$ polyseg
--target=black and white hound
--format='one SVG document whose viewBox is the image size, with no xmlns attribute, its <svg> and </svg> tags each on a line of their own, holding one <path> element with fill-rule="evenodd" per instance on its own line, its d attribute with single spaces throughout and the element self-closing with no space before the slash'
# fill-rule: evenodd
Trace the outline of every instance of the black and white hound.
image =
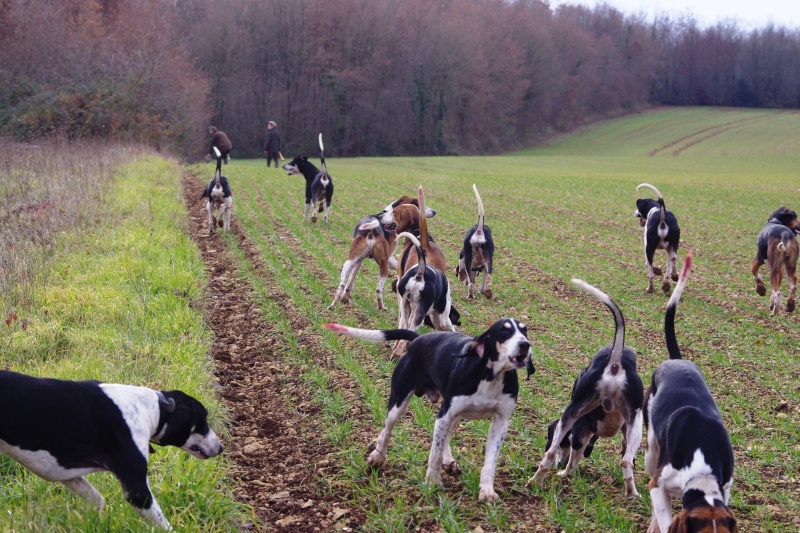
<svg viewBox="0 0 800 533">
<path fill-rule="evenodd" d="M 648 285 L 646 292 L 650 293 L 654 292 L 654 276 L 662 272 L 652 265 L 656 249 L 666 249 L 667 255 L 667 261 L 663 278 L 662 289 L 665 293 L 669 292 L 671 286 L 669 280 L 670 276 L 674 282 L 678 280 L 677 263 L 677 252 L 680 242 L 680 230 L 676 218 L 672 212 L 666 209 L 662 195 L 653 185 L 643 183 L 637 186 L 637 191 L 645 186 L 656 193 L 658 200 L 646 199 L 640 199 L 636 201 L 637 208 L 634 215 L 640 219 L 640 226 L 645 227 L 644 236 L 644 244 L 648 274 Z"/>
<path fill-rule="evenodd" d="M 640 497 L 634 482 L 634 459 L 642 439 L 642 425 L 643 385 L 636 369 L 636 356 L 634 350 L 624 345 L 625 335 L 624 317 L 611 298 L 591 285 L 573 278 L 574 283 L 602 302 L 611 310 L 615 320 L 615 335 L 613 344 L 604 346 L 596 353 L 588 367 L 582 370 L 574 383 L 570 402 L 559 420 L 551 424 L 548 433 L 547 451 L 535 474 L 528 482 L 542 482 L 547 471 L 553 462 L 566 462 L 566 468 L 558 475 L 567 476 L 575 472 L 582 454 L 588 456 L 597 437 L 612 437 L 622 430 L 622 444 L 623 456 L 621 461 L 626 497 Z"/>
<path fill-rule="evenodd" d="M 399 320 L 399 328 L 416 332 L 428 316 L 430 319 L 431 326 L 440 331 L 456 331 L 451 319 L 452 301 L 449 283 L 444 273 L 435 267 L 426 264 L 426 252 L 422 247 L 420 242 L 412 233 L 404 232 L 397 235 L 398 239 L 404 237 L 412 242 L 417 251 L 418 263 L 408 269 L 398 282 L 397 289 Z M 401 340 L 396 343 L 392 356 L 399 358 L 406 343 Z"/>
<path fill-rule="evenodd" d="M 221 174 L 222 156 L 221 152 L 215 147 L 213 147 L 216 157 L 216 166 L 215 175 L 208 184 L 201 197 L 206 199 L 206 206 L 208 214 L 210 233 L 214 233 L 217 222 L 214 215 L 215 211 L 219 210 L 219 219 L 218 223 L 222 227 L 224 232 L 228 232 L 230 228 L 230 217 L 232 206 L 232 194 L 227 178 Z"/>
<path fill-rule="evenodd" d="M 509 422 L 509 417 L 515 407 L 518 391 L 517 369 L 527 366 L 529 374 L 533 372 L 526 326 L 515 319 L 506 318 L 496 322 L 477 338 L 455 332 L 433 332 L 421 336 L 409 330 L 363 330 L 332 323 L 325 324 L 326 329 L 372 341 L 412 340 L 406 355 L 398 362 L 393 373 L 385 425 L 377 441 L 376 447 L 368 457 L 368 465 L 379 466 L 386 461 L 389 442 L 394 427 L 406 411 L 412 397 L 425 395 L 434 403 L 442 396 L 443 401 L 436 420 L 425 483 L 441 485 L 441 469 L 454 463 L 450 445 L 450 438 L 460 420 L 492 418 L 487 441 L 485 462 L 480 475 L 479 500 L 494 501 L 499 497 L 494 489 L 494 476 L 499 453 Z"/>
<path fill-rule="evenodd" d="M 468 298 L 474 298 L 474 286 L 478 272 L 482 273 L 482 280 L 480 292 L 490 299 L 492 298 L 491 282 L 494 247 L 491 230 L 484 222 L 484 208 L 477 188 L 473 183 L 473 188 L 478 204 L 478 222 L 466 234 L 456 270 L 457 277 L 468 285 Z"/>
<path fill-rule="evenodd" d="M 110 471 L 118 478 L 127 501 L 134 506 L 142 517 L 157 527 L 170 530 L 170 525 L 151 492 L 147 477 L 147 471 L 150 443 L 180 447 L 195 457 L 206 459 L 220 454 L 223 448 L 207 421 L 207 411 L 201 403 L 180 391 L 159 391 L 143 387 L 87 381 L 69 381 L 33 377 L 9 371 L 0 371 L 0 453 L 8 456 L 45 480 L 60 482 L 99 510 L 104 506 L 103 496 L 82 476 L 99 471 Z"/>
<path fill-rule="evenodd" d="M 751 271 L 755 280 L 757 293 L 762 296 L 767 292 L 759 272 L 760 266 L 766 263 L 769 269 L 769 275 L 772 291 L 770 299 L 771 316 L 778 314 L 781 300 L 780 289 L 784 273 L 788 277 L 790 285 L 786 308 L 787 312 L 793 312 L 795 307 L 797 276 L 796 272 L 799 248 L 796 236 L 799 226 L 796 212 L 785 207 L 781 207 L 771 215 L 765 226 L 758 235 L 757 244 L 757 252 L 751 266 Z"/>
<path fill-rule="evenodd" d="M 378 310 L 384 310 L 383 289 L 389 273 L 389 267 L 396 268 L 397 262 L 394 255 L 397 245 L 396 224 L 385 225 L 380 222 L 380 218 L 392 212 L 394 208 L 405 204 L 418 206 L 418 200 L 407 196 L 403 196 L 396 201 L 386 206 L 382 212 L 375 215 L 369 215 L 361 219 L 355 227 L 347 259 L 344 264 L 340 276 L 340 282 L 333 301 L 328 309 L 334 308 L 339 302 L 348 303 L 353 289 L 356 276 L 362 265 L 364 260 L 368 258 L 375 260 L 379 268 L 379 281 L 376 290 L 376 302 Z M 427 209 L 428 217 L 434 216 L 436 212 L 431 209 Z"/>
<path fill-rule="evenodd" d="M 306 182 L 304 215 L 303 220 L 307 222 L 309 213 L 313 210 L 315 204 L 319 203 L 318 212 L 324 212 L 324 222 L 329 222 L 329 215 L 334 187 L 332 177 L 328 173 L 324 157 L 324 149 L 322 139 L 322 132 L 319 136 L 320 155 L 322 168 L 321 170 L 308 161 L 308 157 L 297 157 L 282 167 L 289 175 L 302 174 Z M 312 212 L 311 221 L 316 222 L 318 217 Z"/>
<path fill-rule="evenodd" d="M 651 478 L 648 484 L 652 506 L 652 519 L 648 532 L 724 533 L 737 531 L 736 520 L 727 505 L 733 480 L 734 460 L 731 442 L 720 412 L 700 371 L 694 363 L 682 359 L 675 333 L 674 321 L 677 305 L 686 283 L 691 266 L 691 252 L 686 257 L 679 281 L 670 299 L 665 316 L 665 340 L 670 359 L 661 363 L 653 373 L 651 384 L 645 396 L 644 419 L 647 429 L 645 467 Z M 671 502 L 672 498 L 682 498 L 683 509 L 673 520 Z"/>
</svg>

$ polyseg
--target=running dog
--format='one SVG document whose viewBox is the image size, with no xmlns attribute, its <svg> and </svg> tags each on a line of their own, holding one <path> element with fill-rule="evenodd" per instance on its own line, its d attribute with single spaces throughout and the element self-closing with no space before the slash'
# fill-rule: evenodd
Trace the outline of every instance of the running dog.
<svg viewBox="0 0 800 533">
<path fill-rule="evenodd" d="M 379 218 L 390 212 L 399 205 L 408 204 L 418 205 L 418 199 L 407 196 L 403 196 L 396 201 L 389 205 L 380 213 L 362 218 L 355 228 L 347 259 L 344 264 L 340 276 L 340 282 L 335 295 L 334 300 L 328 309 L 334 308 L 339 302 L 348 303 L 353 289 L 355 278 L 365 259 L 370 258 L 375 260 L 379 268 L 379 280 L 376 292 L 376 301 L 378 310 L 385 310 L 382 294 L 389 271 L 389 267 L 396 268 L 397 261 L 393 256 L 397 246 L 397 238 L 394 226 L 386 226 L 381 224 Z M 427 217 L 435 216 L 435 211 L 427 208 Z"/>
<path fill-rule="evenodd" d="M 496 322 L 477 338 L 455 332 L 433 332 L 421 336 L 409 330 L 363 330 L 332 323 L 325 324 L 325 328 L 347 335 L 373 341 L 411 340 L 407 355 L 398 362 L 393 373 L 386 421 L 375 448 L 368 457 L 368 464 L 377 467 L 386 461 L 389 442 L 394 427 L 406 411 L 412 397 L 425 395 L 434 403 L 442 396 L 443 401 L 436 420 L 426 476 L 426 484 L 441 484 L 441 469 L 455 464 L 450 445 L 450 439 L 459 421 L 492 418 L 487 441 L 485 462 L 480 475 L 479 500 L 494 501 L 499 497 L 494 489 L 494 476 L 500 450 L 518 394 L 517 370 L 527 366 L 529 374 L 533 372 L 526 326 L 515 319 L 506 318 Z"/>
<path fill-rule="evenodd" d="M 484 210 L 481 198 L 474 183 L 473 188 L 478 204 L 478 223 L 467 232 L 459 258 L 459 262 L 456 268 L 456 276 L 468 285 L 468 298 L 474 298 L 474 287 L 477 274 L 482 272 L 482 280 L 480 292 L 489 299 L 492 299 L 491 282 L 494 247 L 490 227 L 484 224 Z"/>
<path fill-rule="evenodd" d="M 691 254 L 687 254 L 680 279 L 670 299 L 665 316 L 665 338 L 670 360 L 661 363 L 654 372 L 644 403 L 644 421 L 647 429 L 645 465 L 651 479 L 648 484 L 652 506 L 652 518 L 648 533 L 684 532 L 733 533 L 737 532 L 737 521 L 727 505 L 733 480 L 734 460 L 731 442 L 720 412 L 700 371 L 695 364 L 682 358 L 675 333 L 674 321 L 677 305 L 686 283 L 691 266 Z M 683 509 L 673 520 L 671 505 L 672 498 L 682 498 Z"/>
<path fill-rule="evenodd" d="M 334 188 L 332 177 L 328 174 L 324 158 L 324 150 L 321 132 L 318 139 L 321 152 L 321 170 L 308 161 L 308 157 L 297 157 L 282 167 L 289 175 L 302 174 L 306 182 L 304 215 L 303 219 L 305 223 L 308 219 L 309 212 L 313 210 L 314 204 L 319 204 L 318 212 L 324 212 L 324 222 L 329 222 L 329 214 Z M 316 213 L 312 213 L 311 222 L 315 223 L 317 219 Z"/>
<path fill-rule="evenodd" d="M 575 472 L 582 454 L 588 457 L 597 437 L 611 437 L 623 431 L 622 447 L 623 453 L 621 464 L 627 497 L 640 497 L 635 485 L 633 471 L 635 455 L 641 443 L 642 427 L 643 384 L 636 370 L 636 356 L 634 350 L 624 345 L 625 330 L 623 314 L 609 296 L 581 280 L 573 279 L 574 283 L 605 304 L 611 311 L 614 317 L 616 330 L 613 344 L 604 346 L 596 353 L 588 367 L 581 371 L 573 386 L 570 403 L 559 420 L 552 424 L 548 433 L 548 449 L 536 473 L 528 482 L 542 482 L 547 471 L 553 462 L 566 462 L 566 468 L 558 475 L 567 476 Z"/>
<path fill-rule="evenodd" d="M 99 510 L 104 506 L 104 498 L 83 476 L 95 472 L 110 471 L 118 478 L 127 501 L 134 506 L 142 518 L 165 530 L 172 529 L 151 492 L 147 477 L 148 459 L 151 449 L 149 443 L 179 447 L 197 458 L 206 459 L 219 455 L 223 449 L 216 435 L 208 426 L 206 410 L 200 402 L 180 391 L 160 391 L 142 387 L 86 381 L 77 382 L 33 377 L 9 371 L 0 371 L 0 451 L 45 480 L 59 482 Z"/>
<path fill-rule="evenodd" d="M 654 285 L 653 280 L 655 275 L 660 275 L 661 271 L 653 266 L 654 253 L 658 249 L 666 249 L 667 255 L 667 262 L 663 278 L 662 289 L 665 293 L 669 292 L 671 286 L 669 280 L 670 276 L 674 282 L 678 280 L 677 263 L 677 252 L 680 241 L 680 229 L 673 213 L 665 208 L 664 200 L 660 192 L 650 184 L 644 183 L 637 186 L 637 191 L 644 187 L 649 188 L 656 193 L 658 200 L 646 199 L 640 199 L 636 201 L 637 208 L 633 215 L 639 218 L 640 226 L 645 227 L 644 238 L 644 244 L 648 274 L 648 286 L 645 292 L 654 293 Z"/>
<path fill-rule="evenodd" d="M 400 280 L 397 287 L 399 318 L 399 328 L 416 332 L 426 318 L 430 318 L 431 327 L 440 331 L 456 331 L 450 320 L 450 315 L 452 304 L 449 282 L 443 272 L 436 268 L 426 264 L 426 253 L 418 239 L 410 233 L 404 232 L 399 234 L 397 238 L 404 237 L 411 241 L 416 248 L 419 262 L 408 270 Z M 391 357 L 401 357 L 405 345 L 405 341 L 398 340 Z"/>
<path fill-rule="evenodd" d="M 762 296 L 767 292 L 759 271 L 761 265 L 767 263 L 772 291 L 770 299 L 771 316 L 778 314 L 781 301 L 780 289 L 784 272 L 789 279 L 790 286 L 786 309 L 789 313 L 793 312 L 795 305 L 797 278 L 796 270 L 799 250 L 797 239 L 795 235 L 800 228 L 796 212 L 785 207 L 781 207 L 770 216 L 765 227 L 759 233 L 757 241 L 757 251 L 751 266 L 751 270 L 755 280 L 757 293 Z"/>
<path fill-rule="evenodd" d="M 205 198 L 209 224 L 209 232 L 214 233 L 217 222 L 222 227 L 224 232 L 228 232 L 230 228 L 230 217 L 232 206 L 232 195 L 227 178 L 221 174 L 222 156 L 221 152 L 215 147 L 213 147 L 216 157 L 216 166 L 215 175 L 208 184 L 203 193 L 201 199 Z M 219 210 L 219 220 L 215 219 L 214 212 Z"/>
</svg>

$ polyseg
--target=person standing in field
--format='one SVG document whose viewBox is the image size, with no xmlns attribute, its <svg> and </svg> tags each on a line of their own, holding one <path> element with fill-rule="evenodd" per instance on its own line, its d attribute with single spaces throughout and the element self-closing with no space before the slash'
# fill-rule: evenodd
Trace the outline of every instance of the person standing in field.
<svg viewBox="0 0 800 533">
<path fill-rule="evenodd" d="M 267 167 L 269 168 L 271 160 L 274 159 L 275 163 L 275 168 L 279 168 L 279 159 L 281 147 L 280 142 L 280 136 L 278 131 L 276 122 L 272 121 L 269 121 L 267 127 L 266 141 L 264 151 L 266 154 Z"/>
<path fill-rule="evenodd" d="M 208 148 L 208 155 L 206 156 L 207 162 L 215 158 L 213 151 L 214 146 L 221 152 L 223 161 L 227 164 L 229 160 L 229 155 L 232 149 L 232 143 L 226 134 L 213 126 L 209 127 L 210 142 Z"/>
</svg>

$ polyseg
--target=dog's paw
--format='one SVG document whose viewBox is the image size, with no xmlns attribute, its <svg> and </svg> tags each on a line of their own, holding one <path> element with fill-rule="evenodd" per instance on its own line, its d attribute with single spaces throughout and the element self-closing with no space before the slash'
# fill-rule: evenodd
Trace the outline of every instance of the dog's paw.
<svg viewBox="0 0 800 533">
<path fill-rule="evenodd" d="M 760 282 L 759 282 L 756 287 L 756 292 L 757 290 L 758 295 L 763 296 L 766 294 L 766 289 L 764 284 Z"/>
<path fill-rule="evenodd" d="M 650 294 L 654 293 L 654 288 L 652 284 L 648 285 L 648 286 L 646 290 L 646 293 Z"/>
<path fill-rule="evenodd" d="M 484 296 L 488 299 L 492 299 L 493 297 L 493 293 L 491 289 L 486 289 L 484 292 Z"/>
<path fill-rule="evenodd" d="M 462 471 L 460 467 L 456 461 L 452 461 L 449 463 L 444 463 L 443 466 L 444 471 L 451 475 L 460 475 Z"/>
<path fill-rule="evenodd" d="M 479 498 L 478 496 L 479 501 L 484 501 L 488 503 L 492 503 L 498 500 L 499 498 L 497 494 L 494 490 L 492 486 L 481 486 L 479 493 Z"/>
<path fill-rule="evenodd" d="M 425 483 L 429 485 L 436 485 L 441 486 L 442 482 L 441 473 L 437 471 L 429 469 L 426 474 Z"/>
<path fill-rule="evenodd" d="M 786 310 L 788 313 L 792 313 L 794 311 L 795 307 L 795 301 L 793 300 L 788 300 L 786 306 Z"/>
<path fill-rule="evenodd" d="M 670 292 L 671 286 L 670 282 L 666 280 L 664 280 L 662 284 L 662 288 L 663 292 L 668 293 Z"/>
<path fill-rule="evenodd" d="M 679 275 L 677 272 L 673 272 L 671 275 L 671 277 L 672 281 L 677 282 L 679 279 Z"/>
<path fill-rule="evenodd" d="M 641 496 L 638 492 L 635 487 L 632 487 L 632 490 L 627 488 L 626 489 L 626 497 L 631 498 L 641 498 Z"/>
<path fill-rule="evenodd" d="M 367 465 L 374 467 L 379 467 L 384 463 L 386 459 L 384 455 L 380 453 L 376 448 L 370 454 L 367 459 Z"/>
<path fill-rule="evenodd" d="M 312 223 L 316 223 L 317 222 L 317 218 L 315 214 L 314 216 L 311 217 L 311 221 Z"/>
<path fill-rule="evenodd" d="M 653 266 L 652 268 L 654 275 L 659 276 L 663 275 L 662 274 L 662 269 L 659 267 Z"/>
</svg>

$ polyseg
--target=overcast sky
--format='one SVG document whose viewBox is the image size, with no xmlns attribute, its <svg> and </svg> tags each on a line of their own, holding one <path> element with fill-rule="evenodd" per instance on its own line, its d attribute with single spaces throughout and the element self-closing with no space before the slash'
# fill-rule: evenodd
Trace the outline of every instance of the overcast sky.
<svg viewBox="0 0 800 533">
<path fill-rule="evenodd" d="M 590 6 L 605 3 L 627 14 L 644 13 L 650 21 L 658 14 L 667 13 L 673 18 L 691 13 L 701 26 L 712 26 L 720 21 L 735 20 L 742 30 L 751 30 L 772 23 L 777 26 L 783 26 L 793 29 L 800 29 L 800 0 L 551 0 L 550 5 L 554 8 L 561 4 L 578 4 Z"/>
</svg>

